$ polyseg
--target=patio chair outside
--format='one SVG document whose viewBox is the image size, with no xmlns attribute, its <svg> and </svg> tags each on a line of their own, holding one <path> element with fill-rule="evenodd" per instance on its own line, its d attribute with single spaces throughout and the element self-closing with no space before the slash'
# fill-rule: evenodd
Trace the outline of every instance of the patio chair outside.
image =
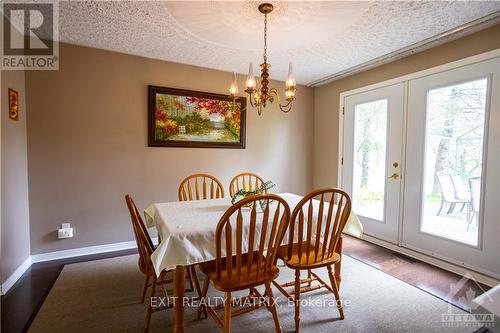
<svg viewBox="0 0 500 333">
<path fill-rule="evenodd" d="M 463 204 L 461 212 L 465 206 L 470 202 L 470 198 L 461 198 L 457 197 L 457 193 L 452 177 L 448 174 L 444 174 L 442 175 L 438 175 L 438 181 L 440 186 L 441 192 L 441 204 L 437 213 L 438 217 L 446 203 L 450 205 L 446 214 L 448 215 L 453 212 L 454 208 L 455 208 L 456 204 Z M 460 194 L 461 195 L 465 194 L 462 191 Z"/>
<path fill-rule="evenodd" d="M 451 177 L 450 175 L 455 191 L 455 198 L 461 200 L 465 200 L 469 202 L 467 203 L 470 203 L 471 197 L 470 193 L 469 188 L 464 182 L 460 176 L 456 175 L 452 175 Z M 465 202 L 462 206 L 460 211 L 462 212 L 467 205 Z"/>
</svg>

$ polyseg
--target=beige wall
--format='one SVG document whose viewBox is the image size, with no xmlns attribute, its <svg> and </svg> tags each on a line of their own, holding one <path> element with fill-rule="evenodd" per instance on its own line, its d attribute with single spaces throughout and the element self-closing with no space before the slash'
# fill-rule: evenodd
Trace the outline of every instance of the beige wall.
<svg viewBox="0 0 500 333">
<path fill-rule="evenodd" d="M 276 190 L 304 193 L 312 188 L 313 106 L 313 88 L 298 87 L 297 100 L 292 113 L 284 114 L 275 107 L 268 109 L 259 117 L 251 109 L 247 116 L 247 148 L 243 150 L 176 148 L 147 148 L 147 85 L 154 85 L 189 89 L 225 94 L 231 79 L 230 73 L 183 65 L 66 44 L 60 46 L 60 71 L 33 71 L 26 74 L 29 113 L 28 138 L 31 232 L 32 254 L 132 240 L 133 235 L 124 200 L 125 193 L 133 194 L 140 209 L 153 202 L 176 200 L 178 184 L 184 176 L 197 172 L 206 172 L 218 176 L 226 186 L 232 176 L 241 171 L 254 171 L 278 184 Z M 57 240 L 55 231 L 62 222 L 71 222 L 77 230 L 73 239 Z M 282 83 L 272 82 L 277 88 L 282 89 Z"/>
<path fill-rule="evenodd" d="M 495 49 L 500 48 L 500 24 L 493 27 L 448 43 L 385 65 L 335 81 L 315 89 L 314 102 L 315 106 L 314 119 L 314 146 L 313 181 L 314 187 L 337 185 L 338 155 L 339 97 L 340 93 L 429 68 Z"/>
<path fill-rule="evenodd" d="M 28 184 L 27 149 L 25 87 L 25 71 L 2 71 L 1 78 L 1 165 L 1 248 L 2 257 L 0 263 L 0 271 L 2 283 L 6 281 L 11 275 L 30 255 Z M 12 88 L 18 91 L 20 95 L 20 112 L 19 121 L 9 120 L 8 101 L 8 88 Z"/>
<path fill-rule="evenodd" d="M 339 93 L 428 68 L 500 47 L 500 25 L 391 63 L 314 89 L 299 87 L 295 109 L 289 114 L 280 113 L 275 107 L 265 111 L 261 118 L 251 111 L 247 116 L 247 146 L 246 150 L 169 148 L 147 148 L 147 84 L 222 93 L 226 93 L 231 74 L 224 72 L 65 44 L 60 45 L 60 71 L 35 71 L 26 73 L 27 107 L 29 111 L 28 142 L 31 228 L 31 246 L 33 254 L 132 240 L 132 234 L 123 199 L 124 193 L 132 193 L 140 209 L 152 202 L 175 200 L 178 183 L 185 175 L 201 171 L 215 174 L 227 185 L 232 175 L 243 170 L 253 170 L 278 184 L 276 191 L 303 193 L 314 187 L 337 185 L 337 176 Z M 57 240 L 55 229 L 63 222 L 73 223 L 76 230 L 76 237 L 65 240 Z M 273 82 L 280 89 L 281 83 Z"/>
</svg>

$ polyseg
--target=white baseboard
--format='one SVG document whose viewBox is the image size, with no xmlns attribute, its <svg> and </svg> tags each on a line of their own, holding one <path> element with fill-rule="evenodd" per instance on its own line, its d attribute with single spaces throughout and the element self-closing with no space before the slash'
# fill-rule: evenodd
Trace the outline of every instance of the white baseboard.
<svg viewBox="0 0 500 333">
<path fill-rule="evenodd" d="M 127 241 L 123 242 L 101 245 L 80 248 L 58 251 L 32 255 L 25 260 L 5 282 L 0 285 L 0 291 L 1 295 L 6 294 L 11 287 L 16 283 L 31 266 L 34 262 L 35 263 L 82 256 L 103 253 L 132 249 L 137 247 L 135 241 Z M 156 237 L 152 239 L 154 244 L 157 244 L 158 240 Z"/>
<path fill-rule="evenodd" d="M 61 259 L 97 254 L 118 251 L 123 250 L 132 249 L 137 247 L 135 241 L 127 241 L 125 242 L 113 243 L 109 244 L 93 246 L 72 249 L 38 254 L 31 256 L 33 264 L 34 263 Z M 157 244 L 157 238 L 152 238 L 153 243 Z"/>
<path fill-rule="evenodd" d="M 1 284 L 0 289 L 0 294 L 2 295 L 6 294 L 9 290 L 23 275 L 31 266 L 32 265 L 32 261 L 31 257 L 29 257 L 9 276 L 6 280 L 6 281 Z"/>
<path fill-rule="evenodd" d="M 136 247 L 136 241 L 126 241 L 128 242 L 123 242 L 101 245 L 78 248 L 58 251 L 39 254 L 32 255 L 32 259 L 33 263 L 62 259 L 87 255 L 103 253 L 122 250 L 130 249 Z"/>
</svg>

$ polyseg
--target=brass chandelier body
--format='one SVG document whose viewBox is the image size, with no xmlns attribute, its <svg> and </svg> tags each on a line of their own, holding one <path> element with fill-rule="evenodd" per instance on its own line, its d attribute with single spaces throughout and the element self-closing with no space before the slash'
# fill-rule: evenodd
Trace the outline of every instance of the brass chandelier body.
<svg viewBox="0 0 500 333">
<path fill-rule="evenodd" d="M 277 101 L 281 111 L 288 113 L 292 108 L 292 104 L 295 99 L 296 83 L 292 73 L 292 68 L 290 62 L 288 76 L 285 86 L 285 98 L 286 102 L 283 105 L 280 101 L 280 97 L 276 88 L 269 88 L 269 70 L 271 66 L 268 62 L 267 55 L 267 15 L 273 11 L 273 5 L 269 3 L 261 3 L 258 8 L 261 13 L 264 14 L 264 42 L 263 63 L 260 64 L 261 72 L 261 76 L 260 89 L 257 85 L 253 72 L 252 64 L 250 63 L 248 76 L 247 78 L 245 91 L 248 95 L 249 102 L 252 107 L 257 109 L 258 114 L 261 115 L 262 111 L 267 105 Z M 230 89 L 231 98 L 235 101 L 237 97 L 238 91 L 235 73 L 233 77 L 233 82 Z"/>
</svg>

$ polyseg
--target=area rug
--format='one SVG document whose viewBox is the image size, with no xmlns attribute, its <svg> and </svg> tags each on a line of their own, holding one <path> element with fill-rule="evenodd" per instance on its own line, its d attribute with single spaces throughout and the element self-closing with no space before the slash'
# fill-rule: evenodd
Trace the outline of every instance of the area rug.
<svg viewBox="0 0 500 333">
<path fill-rule="evenodd" d="M 337 310 L 334 306 L 333 295 L 324 289 L 305 294 L 301 310 L 301 332 L 472 332 L 474 328 L 457 320 L 465 312 L 433 296 L 363 263 L 344 255 L 342 273 L 341 297 L 345 305 L 345 320 L 339 320 Z M 126 256 L 74 264 L 65 266 L 30 328 L 30 332 L 142 332 L 143 328 L 146 305 L 140 303 L 144 277 L 140 274 L 137 264 L 138 255 Z M 274 332 L 274 326 L 271 314 L 264 308 L 232 319 L 232 332 Z M 197 320 L 197 308 L 187 308 L 185 312 L 186 332 L 220 332 L 213 319 Z M 278 312 L 284 332 L 294 332 L 294 307 L 275 289 L 274 294 L 278 299 Z M 171 332 L 173 321 L 173 310 L 152 313 L 150 332 Z M 294 273 L 286 268 L 280 268 L 279 282 L 293 280 Z M 328 280 L 326 270 L 318 270 L 319 275 Z M 208 293 L 213 296 L 223 296 L 214 289 Z M 200 272 L 200 279 L 204 278 Z"/>
</svg>

